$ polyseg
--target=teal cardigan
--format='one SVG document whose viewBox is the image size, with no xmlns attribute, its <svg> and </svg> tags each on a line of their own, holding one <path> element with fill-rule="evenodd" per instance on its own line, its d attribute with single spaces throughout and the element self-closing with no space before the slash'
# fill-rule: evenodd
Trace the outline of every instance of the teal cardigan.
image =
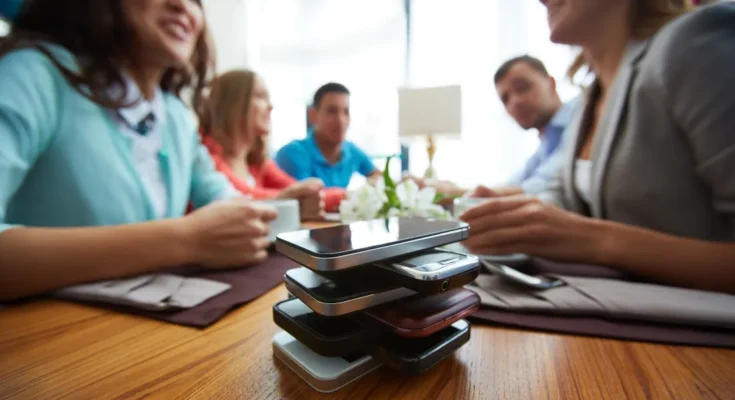
<svg viewBox="0 0 735 400">
<path fill-rule="evenodd" d="M 110 111 L 88 100 L 69 85 L 61 73 L 44 54 L 31 48 L 15 51 L 0 58 L 0 232 L 17 225 L 51 227 L 106 226 L 154 220 L 153 206 L 134 164 L 131 141 L 118 130 Z M 228 180 L 215 170 L 209 154 L 200 143 L 195 119 L 192 112 L 174 95 L 166 93 L 164 99 L 166 114 L 160 158 L 168 191 L 168 217 L 178 217 L 184 214 L 190 201 L 197 207 L 234 192 Z M 65 65 L 76 66 L 74 57 L 66 50 L 54 46 L 54 51 Z"/>
</svg>

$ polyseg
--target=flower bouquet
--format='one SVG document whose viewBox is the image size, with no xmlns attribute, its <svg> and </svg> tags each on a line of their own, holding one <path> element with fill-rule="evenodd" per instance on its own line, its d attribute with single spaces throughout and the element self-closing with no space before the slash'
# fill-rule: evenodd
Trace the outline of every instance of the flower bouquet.
<svg viewBox="0 0 735 400">
<path fill-rule="evenodd" d="M 433 187 L 420 188 L 412 179 L 405 179 L 397 184 L 393 181 L 388 172 L 391 159 L 389 156 L 386 163 L 382 178 L 372 183 L 368 182 L 359 189 L 348 193 L 346 199 L 342 201 L 339 207 L 340 218 L 344 222 L 350 222 L 383 218 L 398 216 L 403 217 L 417 217 L 441 219 L 450 219 L 450 213 L 437 204 L 444 196 L 437 194 Z"/>
</svg>

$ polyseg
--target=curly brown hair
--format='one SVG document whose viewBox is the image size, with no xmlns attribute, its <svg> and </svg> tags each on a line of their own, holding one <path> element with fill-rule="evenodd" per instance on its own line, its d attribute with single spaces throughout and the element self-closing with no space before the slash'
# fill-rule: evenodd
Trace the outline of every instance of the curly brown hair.
<svg viewBox="0 0 735 400">
<path fill-rule="evenodd" d="M 129 38 L 133 37 L 133 33 L 123 14 L 121 2 L 126 0 L 26 0 L 17 18 L 13 23 L 11 33 L 0 41 L 0 57 L 11 51 L 26 48 L 36 49 L 48 57 L 74 89 L 92 101 L 106 108 L 120 108 L 130 105 L 125 103 L 126 96 L 123 76 L 118 66 L 121 61 L 133 56 L 135 50 Z M 190 64 L 186 66 L 170 68 L 164 72 L 160 84 L 162 90 L 180 97 L 183 90 L 191 90 L 192 96 L 190 101 L 195 110 L 201 106 L 203 90 L 206 86 L 209 73 L 214 70 L 214 61 L 211 56 L 212 46 L 206 27 L 197 42 Z M 75 71 L 62 64 L 45 43 L 55 44 L 63 47 L 76 56 L 80 69 Z M 117 84 L 124 89 L 113 97 L 109 88 Z M 196 0 L 197 4 L 201 5 L 201 0 Z"/>
</svg>

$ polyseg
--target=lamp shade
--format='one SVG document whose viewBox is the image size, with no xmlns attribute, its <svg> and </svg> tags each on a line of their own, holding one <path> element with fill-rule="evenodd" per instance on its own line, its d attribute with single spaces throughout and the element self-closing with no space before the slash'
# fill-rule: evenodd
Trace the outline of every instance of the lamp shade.
<svg viewBox="0 0 735 400">
<path fill-rule="evenodd" d="M 461 87 L 457 85 L 449 86 L 422 88 L 405 88 L 399 89 L 399 136 L 403 137 L 424 136 L 432 135 L 439 136 L 459 136 L 461 132 Z"/>
</svg>

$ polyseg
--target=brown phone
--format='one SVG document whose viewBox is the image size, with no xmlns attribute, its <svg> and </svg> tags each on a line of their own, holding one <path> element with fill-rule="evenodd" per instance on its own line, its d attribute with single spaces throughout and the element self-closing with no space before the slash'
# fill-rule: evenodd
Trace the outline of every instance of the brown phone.
<svg viewBox="0 0 735 400">
<path fill-rule="evenodd" d="M 437 332 L 470 315 L 480 308 L 480 300 L 478 294 L 466 289 L 457 289 L 443 293 L 427 296 L 418 295 L 370 308 L 356 313 L 350 316 L 365 325 L 405 337 L 425 337 Z"/>
</svg>

